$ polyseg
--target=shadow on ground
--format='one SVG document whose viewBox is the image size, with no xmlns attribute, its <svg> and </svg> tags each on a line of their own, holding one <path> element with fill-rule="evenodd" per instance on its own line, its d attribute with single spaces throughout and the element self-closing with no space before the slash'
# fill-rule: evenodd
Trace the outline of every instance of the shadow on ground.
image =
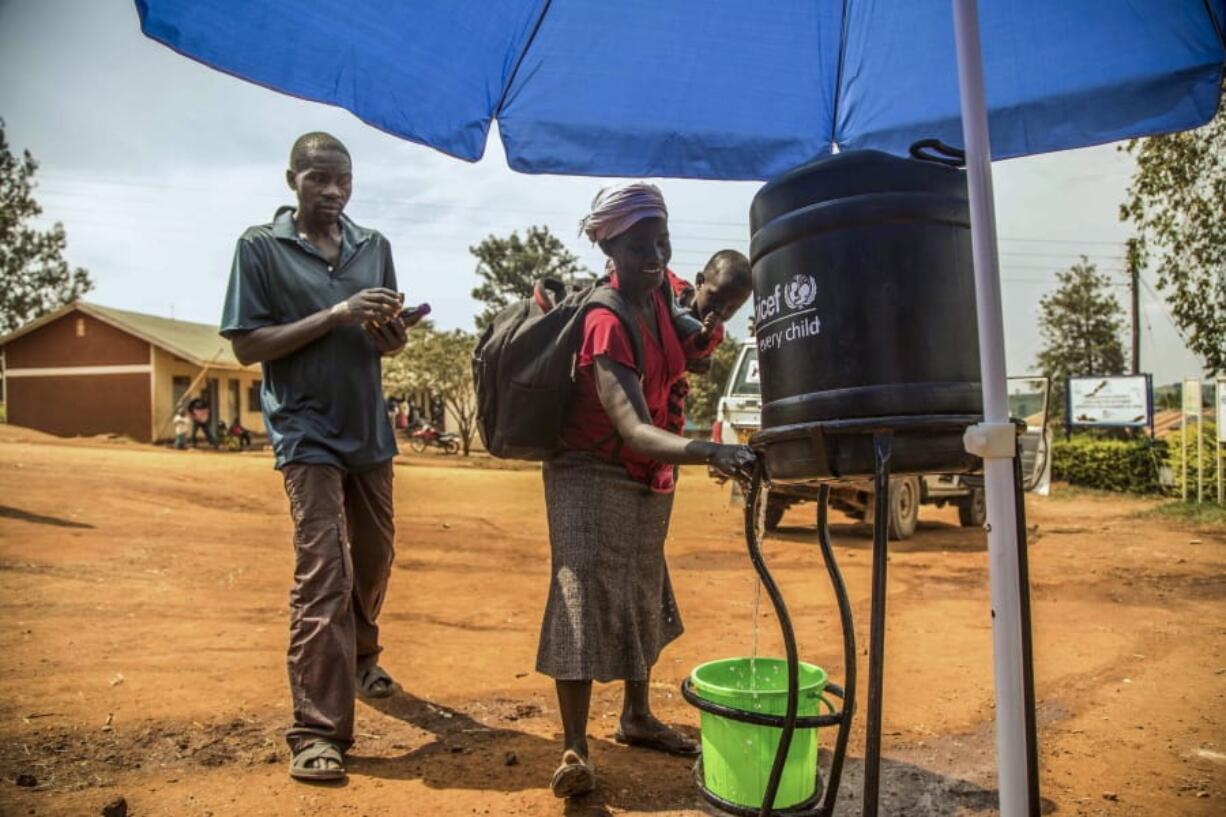
<svg viewBox="0 0 1226 817">
<path fill-rule="evenodd" d="M 561 756 L 561 736 L 550 739 L 505 726 L 488 725 L 461 711 L 442 706 L 401 691 L 391 698 L 366 702 L 374 709 L 433 735 L 433 740 L 397 755 L 372 757 L 349 754 L 346 765 L 351 775 L 401 780 L 419 780 L 434 789 L 481 789 L 507 792 L 544 790 Z M 567 804 L 566 814 L 585 815 L 609 813 L 608 808 L 646 812 L 686 809 L 696 805 L 696 796 L 691 786 L 677 784 L 689 780 L 692 761 L 619 745 L 599 738 L 588 741 L 603 785 L 598 793 Z M 694 730 L 682 729 L 696 738 Z"/>
<path fill-rule="evenodd" d="M 943 522 L 920 520 L 914 534 L 907 540 L 889 542 L 889 552 L 908 553 L 956 552 L 973 552 L 986 550 L 986 536 L 983 530 L 978 528 L 968 528 Z M 837 523 L 829 526 L 834 546 L 855 550 L 871 550 L 873 531 L 871 523 Z M 781 525 L 778 529 L 768 534 L 767 542 L 774 539 L 817 546 L 816 529 L 814 525 Z"/>
<path fill-rule="evenodd" d="M 94 529 L 93 525 L 56 517 L 38 514 L 7 506 L 0 505 L 0 518 L 12 519 L 37 524 L 68 528 L 85 529 Z"/>
<path fill-rule="evenodd" d="M 367 702 L 376 710 L 435 736 L 433 741 L 395 756 L 367 757 L 351 754 L 346 761 L 352 775 L 401 780 L 420 780 L 433 789 L 481 789 L 510 792 L 544 789 L 561 753 L 560 737 L 548 739 L 512 728 L 487 725 L 467 714 L 400 692 L 392 698 Z M 601 785 L 595 793 L 566 803 L 564 810 L 566 817 L 603 817 L 624 811 L 637 812 L 696 810 L 717 814 L 700 796 L 693 781 L 693 761 L 621 746 L 598 738 L 590 742 Z M 881 801 L 882 813 L 924 817 L 947 817 L 996 814 L 997 791 L 966 780 L 937 773 L 920 766 L 886 758 L 882 763 Z M 863 765 L 860 759 L 849 757 L 845 764 L 835 817 L 849 817 L 860 813 Z M 1043 814 L 1054 813 L 1055 805 L 1044 799 Z M 828 770 L 830 755 L 822 750 L 822 767 Z"/>
<path fill-rule="evenodd" d="M 911 817 L 984 817 L 998 815 L 998 791 L 994 788 L 988 788 L 970 781 L 932 771 L 911 763 L 883 758 L 880 785 L 880 813 L 884 815 L 904 815 Z M 847 757 L 833 817 L 853 817 L 862 813 L 863 759 Z M 1040 814 L 1054 814 L 1057 810 L 1056 804 L 1046 798 L 1040 798 Z M 829 762 L 829 753 L 821 750 L 821 763 L 825 775 Z"/>
</svg>

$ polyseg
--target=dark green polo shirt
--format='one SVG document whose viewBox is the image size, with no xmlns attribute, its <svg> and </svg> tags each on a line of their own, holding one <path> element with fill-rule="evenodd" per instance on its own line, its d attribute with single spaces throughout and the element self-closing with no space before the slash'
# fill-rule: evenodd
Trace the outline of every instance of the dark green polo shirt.
<svg viewBox="0 0 1226 817">
<path fill-rule="evenodd" d="M 381 356 L 359 325 L 345 324 L 286 357 L 262 363 L 261 409 L 279 468 L 290 463 L 331 464 L 354 472 L 390 460 L 398 452 L 385 406 L 381 381 Z M 262 327 L 292 323 L 341 302 L 364 289 L 379 287 L 397 290 L 390 245 L 380 233 L 360 227 L 342 215 L 342 245 L 339 263 L 335 270 L 311 244 L 298 236 L 293 219 L 294 207 L 279 207 L 272 223 L 251 227 L 238 239 L 219 332 L 225 337 Z"/>
</svg>

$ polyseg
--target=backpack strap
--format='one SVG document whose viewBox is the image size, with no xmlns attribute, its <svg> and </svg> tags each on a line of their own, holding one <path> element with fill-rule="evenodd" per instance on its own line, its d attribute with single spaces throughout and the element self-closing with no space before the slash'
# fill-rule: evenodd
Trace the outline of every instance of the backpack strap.
<svg viewBox="0 0 1226 817">
<path fill-rule="evenodd" d="M 561 301 L 567 296 L 566 284 L 562 280 L 551 277 L 544 277 L 533 282 L 532 301 L 545 313 L 549 312 Z"/>
<path fill-rule="evenodd" d="M 642 377 L 645 367 L 643 339 L 638 324 L 638 317 L 632 307 L 619 291 L 609 286 L 603 284 L 597 287 L 588 302 L 588 308 L 595 306 L 600 306 L 608 309 L 619 318 L 630 336 L 634 352 L 637 374 Z"/>
<path fill-rule="evenodd" d="M 607 279 L 603 279 L 588 301 L 588 308 L 599 306 L 609 309 L 618 317 L 630 336 L 633 348 L 636 366 L 636 372 L 641 379 L 644 373 L 645 367 L 643 340 L 638 324 L 638 317 L 632 307 L 619 291 L 606 284 Z M 618 432 L 614 430 L 593 445 L 592 451 L 598 450 L 611 440 L 615 443 L 609 455 L 609 462 L 616 464 L 620 463 L 620 455 L 623 442 Z"/>
</svg>

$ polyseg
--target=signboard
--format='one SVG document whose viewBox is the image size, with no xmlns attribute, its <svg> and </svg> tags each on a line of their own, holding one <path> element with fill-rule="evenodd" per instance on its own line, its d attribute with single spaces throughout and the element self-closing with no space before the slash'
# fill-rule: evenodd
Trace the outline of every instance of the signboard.
<svg viewBox="0 0 1226 817">
<path fill-rule="evenodd" d="M 1078 426 L 1143 427 L 1150 424 L 1151 414 L 1149 379 L 1145 374 L 1135 376 L 1087 377 L 1069 378 L 1067 398 L 1068 404 L 1068 424 Z"/>
<path fill-rule="evenodd" d="M 1226 379 L 1219 379 L 1216 384 L 1217 420 L 1217 434 L 1219 442 L 1226 443 Z"/>
<path fill-rule="evenodd" d="M 1183 413 L 1199 416 L 1202 411 L 1203 399 L 1200 380 L 1188 379 L 1183 382 L 1182 395 Z"/>
</svg>

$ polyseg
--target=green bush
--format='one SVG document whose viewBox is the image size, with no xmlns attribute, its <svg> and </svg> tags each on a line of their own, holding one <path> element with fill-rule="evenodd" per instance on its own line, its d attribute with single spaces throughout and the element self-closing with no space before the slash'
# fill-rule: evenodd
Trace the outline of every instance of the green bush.
<svg viewBox="0 0 1226 817">
<path fill-rule="evenodd" d="M 1159 482 L 1159 466 L 1166 463 L 1168 456 L 1164 440 L 1152 441 L 1147 437 L 1128 440 L 1109 439 L 1088 435 L 1077 435 L 1068 440 L 1057 438 L 1052 445 L 1052 466 L 1053 478 L 1075 485 L 1120 492 L 1149 493 L 1162 493 L 1163 489 Z"/>
<path fill-rule="evenodd" d="M 1216 502 L 1217 480 L 1217 469 L 1215 459 L 1217 452 L 1215 423 L 1207 419 L 1204 421 L 1202 458 L 1201 462 L 1203 470 L 1203 495 L 1205 500 Z M 1169 450 L 1168 464 L 1172 471 L 1174 482 L 1173 494 L 1181 497 L 1183 473 L 1183 458 L 1184 451 L 1181 446 L 1181 431 L 1175 431 L 1166 435 L 1163 439 Z M 1197 442 L 1195 422 L 1189 424 L 1187 436 L 1186 454 L 1188 459 L 1188 497 L 1195 500 L 1197 488 Z"/>
</svg>

